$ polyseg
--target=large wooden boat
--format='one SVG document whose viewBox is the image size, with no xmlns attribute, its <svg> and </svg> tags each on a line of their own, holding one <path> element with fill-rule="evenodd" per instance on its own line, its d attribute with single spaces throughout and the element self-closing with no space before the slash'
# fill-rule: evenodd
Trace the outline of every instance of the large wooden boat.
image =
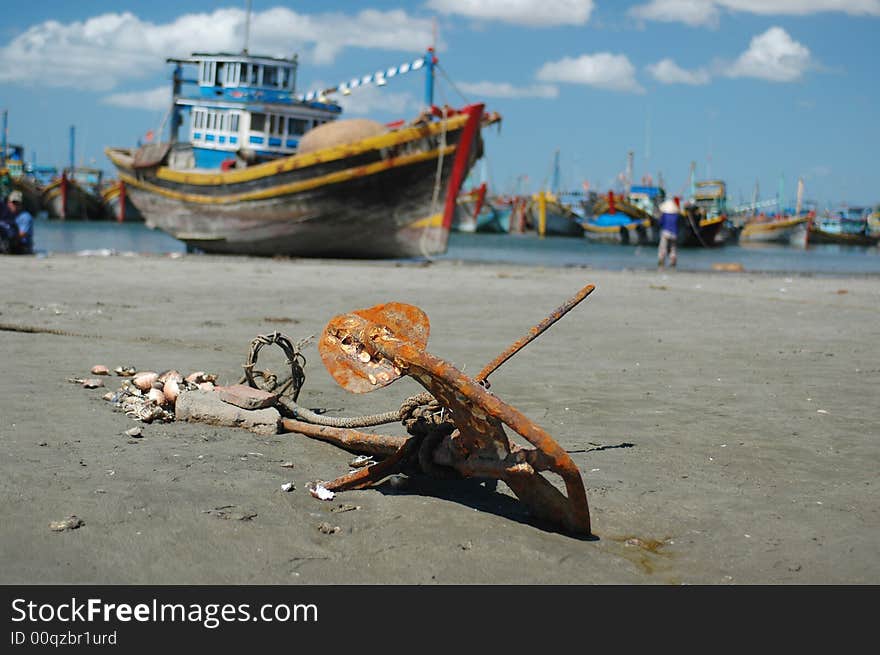
<svg viewBox="0 0 880 655">
<path fill-rule="evenodd" d="M 159 228 L 192 247 L 211 253 L 369 258 L 428 257 L 445 251 L 461 184 L 483 151 L 481 128 L 501 119 L 497 114 L 487 114 L 480 103 L 457 109 L 433 106 L 433 90 L 426 99 L 426 110 L 412 121 L 383 125 L 363 119 L 338 120 L 342 107 L 328 99 L 332 92 L 348 92 L 371 81 L 382 85 L 387 78 L 413 70 L 427 69 L 431 90 L 436 59 L 430 48 L 425 56 L 413 62 L 303 96 L 294 94 L 297 60 L 239 54 L 196 54 L 176 62 L 171 126 L 180 126 L 183 112 L 190 112 L 189 140 L 181 142 L 173 132 L 169 142 L 150 144 L 139 149 L 106 148 L 130 199 L 149 226 Z M 198 92 L 186 96 L 182 89 L 184 64 L 198 67 Z"/>
</svg>

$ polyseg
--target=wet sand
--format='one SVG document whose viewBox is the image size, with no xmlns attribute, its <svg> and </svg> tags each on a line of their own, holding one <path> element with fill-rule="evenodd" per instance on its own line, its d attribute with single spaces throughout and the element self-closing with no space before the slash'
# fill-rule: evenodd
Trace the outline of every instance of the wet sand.
<svg viewBox="0 0 880 655">
<path fill-rule="evenodd" d="M 717 273 L 608 272 L 581 268 L 550 269 L 507 265 L 419 264 L 152 256 L 70 257 L 0 258 L 0 352 L 4 373 L 0 381 L 0 575 L 1 583 L 214 584 L 482 583 L 771 584 L 880 583 L 880 513 L 877 472 L 880 461 L 880 279 Z M 569 452 L 584 476 L 596 540 L 577 539 L 536 526 L 502 483 L 494 492 L 475 484 L 415 479 L 317 501 L 306 490 L 307 482 L 344 474 L 353 456 L 337 447 L 292 434 L 261 436 L 243 430 L 177 422 L 143 425 L 142 439 L 123 434 L 138 424 L 100 398 L 122 380 L 106 377 L 106 389 L 85 390 L 67 379 L 87 376 L 93 364 L 216 372 L 224 384 L 238 381 L 253 337 L 279 329 L 294 340 L 316 334 L 336 314 L 390 300 L 417 304 L 431 317 L 430 352 L 473 374 L 586 283 L 598 287 L 590 297 L 492 376 L 492 391 L 543 427 Z M 420 388 L 407 378 L 372 394 L 351 395 L 334 384 L 311 344 L 301 404 L 342 416 L 389 410 Z M 74 514 L 85 522 L 79 529 L 53 533 L 48 524 Z M 327 535 L 317 527 L 324 522 L 341 530 Z M 26 333 L 11 327 L 59 331 Z M 401 425 L 383 431 L 403 435 Z"/>
</svg>

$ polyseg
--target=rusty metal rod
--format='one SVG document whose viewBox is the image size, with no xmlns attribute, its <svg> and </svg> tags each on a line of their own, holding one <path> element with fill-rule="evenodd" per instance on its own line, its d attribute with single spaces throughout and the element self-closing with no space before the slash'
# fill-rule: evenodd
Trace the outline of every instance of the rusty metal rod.
<svg viewBox="0 0 880 655">
<path fill-rule="evenodd" d="M 393 436 L 361 432 L 356 430 L 326 426 L 320 426 L 293 419 L 283 418 L 282 425 L 286 431 L 298 433 L 324 441 L 328 442 L 349 451 L 385 457 L 391 456 L 399 450 L 411 438 L 400 436 Z"/>
<path fill-rule="evenodd" d="M 588 284 L 575 295 L 560 306 L 539 323 L 530 329 L 529 333 L 510 346 L 501 354 L 489 363 L 475 377 L 476 382 L 488 383 L 487 378 L 504 363 L 529 343 L 539 336 L 557 321 L 589 295 L 596 287 L 592 284 Z"/>
</svg>

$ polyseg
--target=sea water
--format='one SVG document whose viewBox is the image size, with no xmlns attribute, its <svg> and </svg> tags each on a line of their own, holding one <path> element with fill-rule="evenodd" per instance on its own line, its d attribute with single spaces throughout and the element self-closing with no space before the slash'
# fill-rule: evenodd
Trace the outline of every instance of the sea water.
<svg viewBox="0 0 880 655">
<path fill-rule="evenodd" d="M 606 270 L 655 270 L 657 265 L 656 247 L 593 243 L 585 238 L 567 237 L 540 237 L 535 234 L 495 234 L 451 233 L 447 253 L 433 258 L 439 260 L 553 267 L 580 266 Z M 820 244 L 803 247 L 766 244 L 732 244 L 713 248 L 679 248 L 678 269 L 692 271 L 710 271 L 717 264 L 741 265 L 744 271 L 808 274 L 880 274 L 880 247 L 872 247 Z M 67 253 L 96 254 L 139 253 L 153 254 L 186 253 L 186 245 L 160 230 L 153 230 L 138 222 L 124 223 L 101 221 L 63 221 L 41 217 L 35 220 L 35 249 L 38 254 Z"/>
</svg>

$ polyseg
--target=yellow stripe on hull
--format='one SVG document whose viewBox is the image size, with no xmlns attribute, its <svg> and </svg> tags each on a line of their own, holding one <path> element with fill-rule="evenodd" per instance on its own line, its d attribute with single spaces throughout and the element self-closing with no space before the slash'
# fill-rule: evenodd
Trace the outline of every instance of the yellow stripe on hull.
<svg viewBox="0 0 880 655">
<path fill-rule="evenodd" d="M 362 154 L 369 151 L 391 147 L 403 143 L 436 135 L 444 131 L 451 132 L 459 130 L 468 118 L 465 114 L 449 118 L 446 122 L 433 123 L 423 126 L 406 128 L 352 143 L 324 149 L 311 153 L 293 155 L 242 169 L 234 169 L 220 173 L 210 172 L 178 171 L 163 167 L 156 172 L 156 177 L 166 181 L 192 185 L 209 186 L 238 183 L 273 177 L 279 174 L 309 167 L 318 164 L 331 162 Z M 115 155 L 113 149 L 108 148 L 104 151 L 114 164 L 125 169 L 127 165 Z"/>
<path fill-rule="evenodd" d="M 340 183 L 432 159 L 442 156 L 447 156 L 455 151 L 457 145 L 450 145 L 441 149 L 437 149 L 422 153 L 410 154 L 313 178 L 248 192 L 219 196 L 186 193 L 172 190 L 138 179 L 120 171 L 120 177 L 126 184 L 170 198 L 193 203 L 215 205 L 231 204 L 245 201 L 264 200 L 309 190 L 323 186 Z M 170 169 L 160 169 L 160 173 Z"/>
</svg>

